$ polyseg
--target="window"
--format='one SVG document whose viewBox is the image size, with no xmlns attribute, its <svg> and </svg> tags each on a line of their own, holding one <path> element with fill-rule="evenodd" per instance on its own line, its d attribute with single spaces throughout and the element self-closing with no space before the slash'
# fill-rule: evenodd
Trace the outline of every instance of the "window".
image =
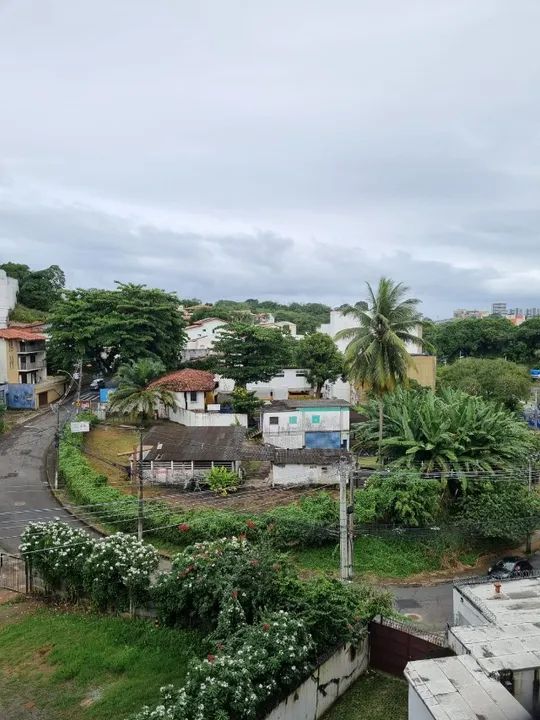
<svg viewBox="0 0 540 720">
<path fill-rule="evenodd" d="M 347 439 L 343 439 L 341 443 L 341 448 L 347 450 L 348 448 L 348 444 Z"/>
<path fill-rule="evenodd" d="M 311 420 L 312 424 L 320 424 L 320 415 L 312 415 Z"/>
<path fill-rule="evenodd" d="M 297 378 L 298 377 L 306 377 L 306 371 L 304 370 L 296 370 L 295 374 Z"/>
<path fill-rule="evenodd" d="M 197 402 L 198 398 L 198 393 L 195 391 L 191 391 L 190 394 L 190 401 L 193 402 Z"/>
<path fill-rule="evenodd" d="M 36 357 L 36 355 L 34 354 L 30 354 L 29 359 L 30 363 L 35 363 Z"/>
<path fill-rule="evenodd" d="M 297 424 L 297 417 L 295 416 L 290 416 L 288 420 L 289 424 Z"/>
<path fill-rule="evenodd" d="M 278 425 L 279 423 L 279 417 L 277 416 L 270 416 L 269 420 L 269 424 L 272 425 Z"/>
<path fill-rule="evenodd" d="M 285 375 L 284 371 L 279 371 L 281 372 L 277 372 L 274 377 L 278 378 L 285 377 Z"/>
</svg>

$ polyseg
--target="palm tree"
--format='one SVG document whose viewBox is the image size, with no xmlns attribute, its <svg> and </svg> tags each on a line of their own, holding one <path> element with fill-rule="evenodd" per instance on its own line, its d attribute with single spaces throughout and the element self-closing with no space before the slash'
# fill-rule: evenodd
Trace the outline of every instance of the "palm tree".
<svg viewBox="0 0 540 720">
<path fill-rule="evenodd" d="M 149 386 L 149 382 L 165 372 L 165 366 L 159 361 L 148 358 L 144 358 L 134 362 L 126 363 L 120 366 L 117 373 L 118 387 L 111 396 L 109 407 L 111 413 L 115 413 L 139 417 L 143 423 L 153 416 L 156 407 L 160 404 L 167 408 L 173 409 L 177 406 L 174 394 L 170 391 L 158 386 Z"/>
<path fill-rule="evenodd" d="M 359 303 L 343 312 L 354 317 L 355 326 L 341 331 L 336 335 L 336 339 L 346 339 L 350 340 L 345 352 L 345 362 L 348 374 L 352 381 L 369 387 L 378 400 L 379 416 L 379 462 L 382 463 L 382 449 L 384 414 L 384 395 L 393 391 L 397 386 L 406 382 L 408 370 L 413 361 L 406 348 L 406 341 L 422 345 L 422 339 L 414 333 L 415 326 L 420 322 L 420 315 L 417 310 L 419 300 L 405 297 L 409 289 L 401 283 L 395 283 L 390 279 L 382 277 L 375 293 L 368 282 L 368 303 Z"/>
</svg>

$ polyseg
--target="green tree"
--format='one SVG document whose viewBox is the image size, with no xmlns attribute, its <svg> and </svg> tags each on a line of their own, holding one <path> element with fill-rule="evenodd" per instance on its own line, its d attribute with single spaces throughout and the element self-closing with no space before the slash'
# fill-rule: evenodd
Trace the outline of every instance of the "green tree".
<svg viewBox="0 0 540 720">
<path fill-rule="evenodd" d="M 255 392 L 251 392 L 241 386 L 236 386 L 232 393 L 232 397 L 233 409 L 235 413 L 247 414 L 250 418 L 253 417 L 263 404 L 261 400 L 255 396 Z"/>
<path fill-rule="evenodd" d="M 315 333 L 305 337 L 296 344 L 296 365 L 307 370 L 307 379 L 316 389 L 316 395 L 320 398 L 322 387 L 326 381 L 333 382 L 344 373 L 343 357 L 331 337 L 321 333 Z"/>
<path fill-rule="evenodd" d="M 513 345 L 516 337 L 516 328 L 504 317 L 491 316 L 484 318 L 468 318 L 461 320 L 453 320 L 443 323 L 424 323 L 424 340 L 434 347 L 438 358 L 451 362 L 462 357 L 480 357 L 484 358 L 507 357 L 511 359 L 517 359 Z"/>
<path fill-rule="evenodd" d="M 429 390 L 407 390 L 400 388 L 384 398 L 384 426 L 383 453 L 391 466 L 415 469 L 426 472 L 443 472 L 508 470 L 525 465 L 532 445 L 531 434 L 525 423 L 503 408 L 480 397 L 471 396 L 458 390 L 446 389 L 437 394 Z M 364 408 L 369 420 L 355 428 L 354 444 L 358 447 L 373 447 L 377 441 L 378 421 L 378 404 L 372 400 Z"/>
<path fill-rule="evenodd" d="M 358 303 L 346 313 L 356 320 L 358 326 L 340 331 L 337 335 L 337 339 L 346 339 L 350 341 L 345 352 L 345 363 L 348 375 L 353 382 L 368 386 L 373 394 L 377 397 L 379 406 L 379 462 L 382 462 L 382 449 L 384 414 L 384 396 L 406 381 L 408 370 L 413 361 L 406 348 L 406 341 L 422 344 L 422 340 L 414 331 L 416 326 L 420 321 L 420 316 L 417 310 L 418 300 L 405 297 L 409 289 L 401 283 L 397 284 L 387 278 L 380 278 L 376 294 L 368 283 L 368 310 L 363 304 Z"/>
<path fill-rule="evenodd" d="M 540 355 L 540 317 L 535 317 L 528 320 L 516 328 L 515 333 L 515 342 L 514 357 L 528 364 L 538 367 Z"/>
<path fill-rule="evenodd" d="M 143 358 L 135 362 L 125 363 L 120 366 L 116 376 L 118 387 L 111 395 L 109 406 L 109 411 L 113 414 L 121 414 L 140 418 L 144 424 L 153 417 L 155 411 L 160 404 L 169 409 L 175 409 L 177 404 L 173 393 L 159 386 L 152 386 L 151 381 L 165 372 L 165 367 L 162 362 L 149 358 Z"/>
<path fill-rule="evenodd" d="M 268 381 L 284 368 L 290 366 L 294 340 L 283 334 L 280 330 L 242 323 L 231 323 L 220 333 L 219 338 L 214 346 L 215 357 L 214 368 L 218 373 L 234 380 L 238 385 L 245 387 L 247 383 L 261 381 Z"/>
<path fill-rule="evenodd" d="M 502 404 L 510 410 L 516 410 L 525 401 L 529 398 L 531 390 L 531 381 L 527 368 L 503 359 L 464 358 L 449 365 L 439 367 L 438 374 L 438 385 L 442 388 L 451 388 L 464 391 L 470 395 L 477 395 L 489 400 Z"/>
<path fill-rule="evenodd" d="M 178 308 L 178 298 L 173 294 L 139 285 L 118 283 L 116 290 L 84 289 L 66 291 L 65 297 L 53 307 L 49 323 L 51 340 L 49 349 L 51 361 L 55 369 L 69 370 L 81 358 L 95 370 L 107 374 L 114 372 L 119 364 L 145 357 L 161 360 L 167 369 L 177 368 L 182 347 L 185 343 L 184 322 Z"/>
<path fill-rule="evenodd" d="M 47 312 L 60 298 L 65 284 L 65 275 L 59 266 L 53 265 L 43 270 L 33 271 L 27 265 L 9 262 L 0 266 L 8 276 L 18 279 L 19 285 L 18 302 L 30 309 L 35 309 Z"/>
</svg>

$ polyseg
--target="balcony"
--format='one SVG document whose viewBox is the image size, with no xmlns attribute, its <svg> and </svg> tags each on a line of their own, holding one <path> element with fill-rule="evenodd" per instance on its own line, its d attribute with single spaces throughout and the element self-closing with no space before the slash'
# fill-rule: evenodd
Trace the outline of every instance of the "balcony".
<svg viewBox="0 0 540 720">
<path fill-rule="evenodd" d="M 41 340 L 36 341 L 21 341 L 19 344 L 19 349 L 18 354 L 21 355 L 31 353 L 31 354 L 38 353 L 45 353 L 45 341 Z"/>
<path fill-rule="evenodd" d="M 26 356 L 19 358 L 18 366 L 19 372 L 27 372 L 44 369 L 46 366 L 46 362 L 45 357 L 38 357 L 32 362 L 28 360 Z"/>
</svg>

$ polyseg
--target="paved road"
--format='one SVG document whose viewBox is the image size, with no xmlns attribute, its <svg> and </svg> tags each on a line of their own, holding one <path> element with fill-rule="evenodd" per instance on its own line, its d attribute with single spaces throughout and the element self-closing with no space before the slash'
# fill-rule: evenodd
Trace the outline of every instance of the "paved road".
<svg viewBox="0 0 540 720">
<path fill-rule="evenodd" d="M 26 523 L 32 520 L 45 520 L 59 517 L 74 524 L 73 518 L 57 503 L 48 488 L 44 470 L 44 462 L 46 451 L 54 439 L 56 420 L 55 414 L 51 411 L 14 429 L 5 436 L 0 437 L 0 547 L 8 552 L 17 553 L 20 535 Z M 72 409 L 63 408 L 61 412 L 63 420 Z"/>
</svg>

